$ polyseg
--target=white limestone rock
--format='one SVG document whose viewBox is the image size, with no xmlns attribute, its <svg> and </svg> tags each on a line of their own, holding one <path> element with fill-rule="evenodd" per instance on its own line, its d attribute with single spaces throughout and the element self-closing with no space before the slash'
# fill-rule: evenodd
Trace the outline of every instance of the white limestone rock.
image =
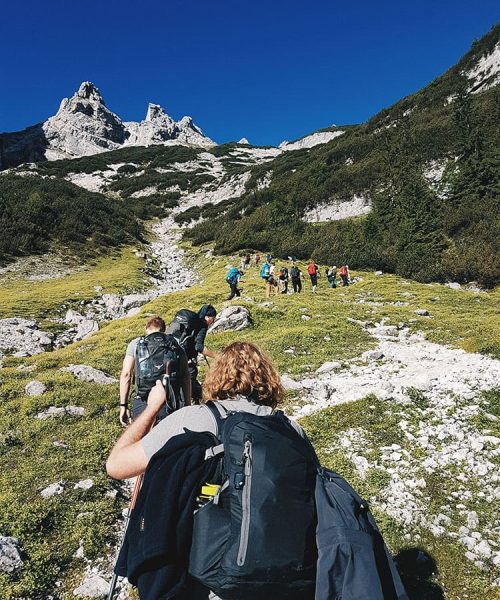
<svg viewBox="0 0 500 600">
<path fill-rule="evenodd" d="M 77 365 L 71 364 L 69 366 L 60 368 L 61 371 L 71 373 L 79 380 L 87 382 L 92 382 L 107 385 L 118 383 L 117 379 L 108 375 L 102 371 L 86 365 L 81 364 Z"/>
<path fill-rule="evenodd" d="M 43 498 L 47 499 L 56 495 L 61 495 L 64 491 L 64 481 L 60 481 L 50 485 L 41 491 L 40 494 Z"/>
<path fill-rule="evenodd" d="M 214 333 L 231 330 L 236 331 L 240 331 L 250 326 L 251 324 L 250 312 L 247 308 L 240 306 L 228 306 L 221 311 L 217 316 L 216 319 L 208 331 Z"/>
<path fill-rule="evenodd" d="M 94 485 L 94 481 L 91 478 L 77 482 L 74 486 L 74 489 L 80 489 L 87 490 L 91 489 Z"/>
<path fill-rule="evenodd" d="M 301 390 L 303 389 L 303 385 L 299 382 L 298 382 L 293 379 L 287 374 L 283 374 L 281 377 L 281 382 L 285 390 L 290 391 L 294 391 Z"/>
<path fill-rule="evenodd" d="M 95 573 L 91 573 L 86 575 L 79 587 L 73 590 L 73 595 L 77 597 L 96 598 L 104 598 L 108 595 L 109 587 L 109 582 L 104 579 L 101 575 Z"/>
<path fill-rule="evenodd" d="M 34 380 L 25 385 L 25 391 L 26 395 L 33 396 L 38 396 L 44 394 L 47 390 L 46 386 L 42 382 Z"/>
<path fill-rule="evenodd" d="M 98 322 L 92 319 L 83 319 L 78 325 L 76 334 L 74 338 L 75 341 L 83 340 L 90 336 L 94 333 L 98 331 L 99 327 Z"/>
<path fill-rule="evenodd" d="M 333 371 L 337 371 L 341 369 L 342 368 L 342 364 L 340 362 L 336 361 L 332 361 L 330 362 L 326 362 L 322 365 L 316 370 L 316 373 L 319 374 L 327 373 Z"/>
<path fill-rule="evenodd" d="M 14 356 L 25 357 L 42 353 L 51 347 L 53 342 L 53 334 L 37 329 L 37 322 L 33 320 L 16 317 L 10 318 L 0 319 L 0 354 L 7 352 L 11 352 Z"/>
<path fill-rule="evenodd" d="M 16 573 L 22 569 L 23 565 L 20 549 L 20 543 L 17 538 L 8 536 L 0 536 L 0 572 L 11 574 Z"/>
<path fill-rule="evenodd" d="M 49 418 L 66 415 L 75 416 L 83 416 L 85 412 L 85 408 L 76 406 L 56 407 L 52 406 L 36 415 L 36 419 L 41 419 L 43 420 Z"/>
</svg>

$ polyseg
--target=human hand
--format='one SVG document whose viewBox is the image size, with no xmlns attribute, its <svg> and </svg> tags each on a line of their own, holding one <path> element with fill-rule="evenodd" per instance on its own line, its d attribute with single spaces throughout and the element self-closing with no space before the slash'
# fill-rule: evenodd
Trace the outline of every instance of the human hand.
<svg viewBox="0 0 500 600">
<path fill-rule="evenodd" d="M 130 416 L 129 412 L 128 407 L 124 406 L 120 406 L 120 411 L 119 420 L 122 426 L 126 426 L 129 424 L 130 420 Z"/>
<path fill-rule="evenodd" d="M 155 386 L 151 390 L 148 397 L 147 401 L 147 405 L 153 408 L 157 413 L 166 401 L 166 392 L 161 380 L 157 380 Z"/>
</svg>

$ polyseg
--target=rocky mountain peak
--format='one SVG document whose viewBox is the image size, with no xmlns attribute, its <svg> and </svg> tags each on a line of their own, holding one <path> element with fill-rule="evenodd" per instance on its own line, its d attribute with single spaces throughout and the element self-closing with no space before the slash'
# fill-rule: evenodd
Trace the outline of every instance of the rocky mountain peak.
<svg viewBox="0 0 500 600">
<path fill-rule="evenodd" d="M 89 81 L 84 81 L 80 86 L 78 90 L 75 95 L 77 97 L 105 104 L 103 99 L 98 89 L 93 83 Z"/>
<path fill-rule="evenodd" d="M 166 118 L 171 121 L 172 120 L 162 107 L 159 104 L 149 103 L 145 120 L 147 122 L 162 121 Z"/>
</svg>

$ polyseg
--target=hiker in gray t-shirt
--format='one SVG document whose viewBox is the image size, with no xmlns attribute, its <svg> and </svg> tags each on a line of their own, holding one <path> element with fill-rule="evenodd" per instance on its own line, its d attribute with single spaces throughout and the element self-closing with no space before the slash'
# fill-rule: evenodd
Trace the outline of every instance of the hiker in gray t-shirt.
<svg viewBox="0 0 500 600">
<path fill-rule="evenodd" d="M 246 342 L 236 342 L 222 350 L 213 361 L 205 379 L 204 388 L 204 400 L 213 400 L 225 410 L 249 412 L 260 415 L 270 414 L 284 396 L 284 391 L 278 374 L 270 360 L 256 345 Z M 107 464 L 108 475 L 116 479 L 126 479 L 144 472 L 151 457 L 171 438 L 184 432 L 184 428 L 194 431 L 208 431 L 217 434 L 217 425 L 211 412 L 204 404 L 188 406 L 169 415 L 150 430 L 160 409 L 165 404 L 165 393 L 162 384 L 158 382 L 149 394 L 147 407 L 118 440 L 110 454 Z M 300 427 L 292 422 L 297 431 L 301 432 Z"/>
<path fill-rule="evenodd" d="M 136 353 L 138 342 L 140 338 L 135 338 L 128 344 L 123 363 L 122 370 L 120 376 L 120 423 L 125 426 L 129 424 L 131 415 L 128 406 L 129 395 L 135 369 Z M 187 359 L 182 352 L 179 374 L 184 398 L 186 404 L 190 404 L 191 394 L 191 385 L 189 378 Z M 156 332 L 165 332 L 165 322 L 160 316 L 154 316 L 147 321 L 145 328 L 145 335 L 147 336 Z M 146 402 L 134 396 L 132 411 L 132 416 L 135 420 L 146 406 Z M 163 415 L 166 414 L 165 405 L 162 407 Z"/>
</svg>

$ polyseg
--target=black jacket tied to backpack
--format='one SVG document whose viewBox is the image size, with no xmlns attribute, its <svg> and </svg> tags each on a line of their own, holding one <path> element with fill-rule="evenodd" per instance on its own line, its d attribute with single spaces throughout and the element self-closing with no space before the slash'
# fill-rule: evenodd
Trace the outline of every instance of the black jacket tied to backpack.
<svg viewBox="0 0 500 600">
<path fill-rule="evenodd" d="M 318 550 L 316 589 L 315 600 L 409 600 L 391 555 L 388 551 L 368 506 L 342 477 L 330 470 L 321 467 L 317 473 L 315 497 L 318 519 L 316 538 Z"/>
<path fill-rule="evenodd" d="M 216 466 L 216 460 L 205 461 L 205 450 L 215 444 L 214 435 L 207 433 L 197 433 L 188 431 L 169 440 L 150 460 L 142 484 L 115 570 L 118 575 L 127 577 L 132 584 L 138 586 L 141 600 L 157 600 L 161 598 L 181 598 L 186 584 L 189 553 L 191 545 L 193 519 L 196 497 L 205 482 L 210 481 Z"/>
</svg>

